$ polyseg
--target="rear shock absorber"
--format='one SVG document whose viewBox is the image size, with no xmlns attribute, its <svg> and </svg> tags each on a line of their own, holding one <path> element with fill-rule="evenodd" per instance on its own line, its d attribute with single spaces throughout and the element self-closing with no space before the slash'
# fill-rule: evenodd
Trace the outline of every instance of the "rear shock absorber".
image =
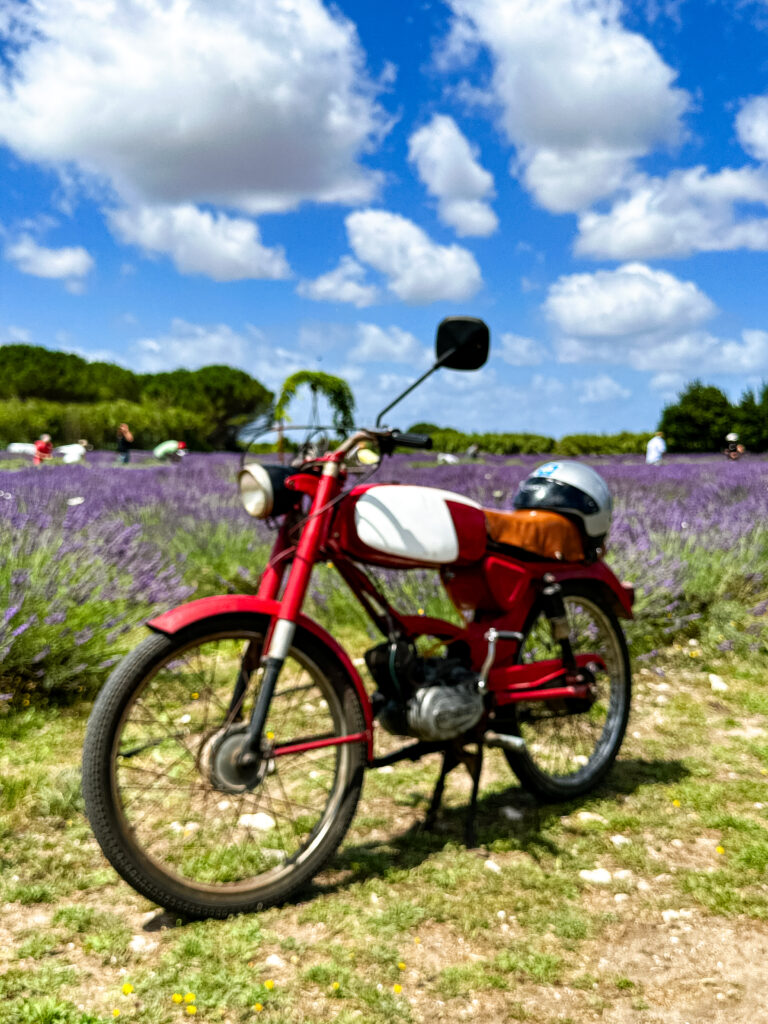
<svg viewBox="0 0 768 1024">
<path fill-rule="evenodd" d="M 543 578 L 542 599 L 544 611 L 550 623 L 553 639 L 560 644 L 563 664 L 568 672 L 575 672 L 577 668 L 569 636 L 570 630 L 560 584 L 552 574 L 546 573 Z"/>
</svg>

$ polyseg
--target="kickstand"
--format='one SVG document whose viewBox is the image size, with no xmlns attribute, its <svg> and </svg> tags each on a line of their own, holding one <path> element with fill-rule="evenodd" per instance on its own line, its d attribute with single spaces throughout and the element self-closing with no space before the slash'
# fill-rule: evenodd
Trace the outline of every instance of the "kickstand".
<svg viewBox="0 0 768 1024">
<path fill-rule="evenodd" d="M 483 745 L 480 741 L 477 745 L 477 752 L 473 754 L 457 746 L 445 749 L 440 774 L 436 784 L 422 828 L 429 830 L 433 828 L 442 799 L 447 775 L 460 764 L 465 764 L 472 779 L 472 794 L 465 821 L 465 843 L 468 848 L 474 848 L 476 842 L 475 823 L 478 793 L 483 760 Z"/>
<path fill-rule="evenodd" d="M 440 775 L 435 786 L 427 813 L 422 827 L 427 830 L 431 830 L 434 826 L 441 803 L 447 775 L 451 771 L 460 763 L 454 748 L 446 748 L 443 753 L 443 758 Z"/>
<path fill-rule="evenodd" d="M 471 798 L 465 821 L 465 844 L 468 849 L 476 848 L 475 823 L 478 793 L 483 762 L 483 742 L 477 742 L 477 752 L 473 755 L 466 755 L 465 763 L 471 775 L 473 784 Z"/>
</svg>

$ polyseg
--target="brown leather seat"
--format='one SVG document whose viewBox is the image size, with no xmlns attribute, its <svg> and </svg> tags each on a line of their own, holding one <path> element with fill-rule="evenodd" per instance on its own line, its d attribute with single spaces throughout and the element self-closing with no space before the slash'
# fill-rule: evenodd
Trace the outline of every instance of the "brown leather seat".
<svg viewBox="0 0 768 1024">
<path fill-rule="evenodd" d="M 563 516 L 553 512 L 538 509 L 504 511 L 484 509 L 488 537 L 499 546 L 520 549 L 540 558 L 573 562 L 584 561 L 585 553 L 580 532 L 576 524 Z"/>
</svg>

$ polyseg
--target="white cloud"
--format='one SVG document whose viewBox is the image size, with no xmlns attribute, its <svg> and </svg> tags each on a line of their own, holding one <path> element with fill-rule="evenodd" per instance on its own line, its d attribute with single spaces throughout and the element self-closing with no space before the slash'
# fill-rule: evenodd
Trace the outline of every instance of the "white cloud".
<svg viewBox="0 0 768 1024">
<path fill-rule="evenodd" d="M 32 333 L 28 329 L 12 325 L 8 325 L 6 328 L 0 328 L 0 345 L 13 344 L 32 344 Z"/>
<path fill-rule="evenodd" d="M 298 295 L 318 301 L 350 303 L 359 308 L 370 306 L 379 300 L 379 291 L 375 285 L 368 284 L 364 281 L 366 269 L 350 256 L 343 256 L 338 266 L 333 270 L 315 279 L 300 282 L 297 288 Z"/>
<path fill-rule="evenodd" d="M 740 143 L 749 154 L 762 161 L 768 161 L 768 96 L 764 95 L 751 98 L 744 103 L 736 119 L 736 130 Z"/>
<path fill-rule="evenodd" d="M 384 327 L 371 323 L 358 323 L 357 328 L 357 344 L 348 354 L 350 359 L 357 362 L 373 362 L 406 363 L 419 367 L 430 359 L 430 353 L 417 339 L 413 334 L 396 326 Z"/>
<path fill-rule="evenodd" d="M 564 276 L 552 285 L 543 308 L 555 331 L 555 350 L 560 363 L 602 363 L 627 365 L 636 370 L 657 371 L 655 390 L 667 392 L 675 387 L 680 372 L 689 378 L 700 372 L 735 374 L 768 374 L 768 331 L 744 330 L 738 340 L 719 338 L 701 329 L 701 325 L 717 313 L 714 304 L 692 281 L 683 281 L 664 271 L 654 270 L 642 264 L 627 264 L 614 270 Z"/>
<path fill-rule="evenodd" d="M 290 272 L 282 248 L 266 248 L 261 243 L 258 227 L 253 221 L 201 210 L 189 203 L 177 206 L 142 206 L 138 208 L 110 211 L 108 218 L 112 229 L 124 242 L 140 246 L 145 252 L 169 255 L 180 272 L 187 274 L 204 274 L 218 281 L 229 281 L 260 278 L 279 279 L 289 276 Z"/>
<path fill-rule="evenodd" d="M 614 270 L 564 276 L 552 285 L 544 305 L 544 311 L 560 333 L 567 336 L 595 339 L 617 339 L 684 331 L 712 317 L 717 310 L 710 299 L 691 281 L 682 281 L 668 272 L 653 269 L 641 263 L 628 263 Z"/>
<path fill-rule="evenodd" d="M 450 116 L 435 115 L 429 123 L 411 135 L 409 142 L 409 160 L 415 164 L 420 178 L 430 194 L 438 199 L 438 215 L 443 222 L 453 227 L 460 236 L 488 236 L 498 228 L 498 219 L 486 200 L 492 198 L 494 194 L 493 176 L 479 164 L 474 149 Z"/>
<path fill-rule="evenodd" d="M 672 399 L 676 397 L 682 389 L 686 382 L 686 377 L 681 373 L 668 371 L 664 371 L 654 375 L 650 382 L 649 386 L 651 390 L 657 392 L 664 399 Z"/>
<path fill-rule="evenodd" d="M 85 248 L 79 246 L 54 249 L 41 246 L 27 233 L 5 247 L 5 258 L 12 263 L 23 273 L 43 278 L 64 280 L 69 290 L 77 292 L 82 289 L 82 281 L 94 267 L 94 260 Z"/>
<path fill-rule="evenodd" d="M 621 5 L 612 0 L 449 0 L 456 17 L 442 64 L 456 63 L 470 55 L 472 42 L 484 45 L 493 58 L 492 88 L 501 111 L 501 127 L 518 152 L 518 167 L 526 185 L 543 206 L 557 212 L 582 209 L 599 197 L 612 194 L 630 171 L 634 160 L 658 146 L 676 141 L 680 134 L 680 119 L 688 104 L 687 92 L 673 87 L 676 73 L 665 63 L 648 40 L 620 24 Z"/>
<path fill-rule="evenodd" d="M 109 181 L 127 203 L 223 202 L 251 213 L 293 208 L 302 200 L 354 203 L 370 200 L 379 180 L 358 161 L 387 127 L 364 67 L 364 57 L 353 23 L 316 0 L 226 0 L 216 5 L 204 0 L 59 0 L 55 3 L 14 4 L 14 17 L 0 26 L 13 45 L 4 48 L 13 68 L 0 82 L 0 138 L 25 159 L 61 166 L 71 165 Z"/>
<path fill-rule="evenodd" d="M 387 276 L 389 290 L 400 299 L 410 304 L 421 305 L 441 300 L 460 301 L 474 295 L 483 284 L 480 269 L 471 252 L 457 245 L 442 246 L 432 241 L 424 231 L 407 218 L 382 210 L 367 209 L 349 214 L 345 222 L 351 247 L 358 259 Z"/>
<path fill-rule="evenodd" d="M 501 336 L 501 346 L 497 351 L 503 361 L 513 366 L 530 366 L 540 364 L 544 358 L 543 346 L 532 339 L 510 333 L 506 333 Z"/>
<path fill-rule="evenodd" d="M 596 377 L 584 380 L 578 383 L 579 403 L 586 404 L 606 402 L 630 397 L 631 392 L 605 373 Z"/>
<path fill-rule="evenodd" d="M 768 206 L 768 171 L 761 168 L 724 169 L 712 174 L 699 167 L 675 171 L 666 178 L 638 176 L 633 180 L 629 195 L 619 199 L 607 213 L 588 212 L 581 216 L 575 250 L 578 255 L 614 259 L 648 259 L 675 256 L 685 256 L 702 251 L 727 251 L 742 248 L 761 251 L 768 249 L 768 216 L 758 217 L 752 212 L 743 214 L 739 207 Z"/>
<path fill-rule="evenodd" d="M 241 368 L 272 389 L 280 385 L 285 377 L 306 365 L 304 357 L 299 353 L 275 346 L 255 327 L 249 326 L 243 331 L 237 331 L 226 324 L 196 324 L 175 317 L 169 331 L 163 334 L 138 339 L 133 346 L 132 359 L 134 367 L 139 371 L 154 372 L 179 368 L 196 369 L 206 365 L 221 363 Z"/>
</svg>

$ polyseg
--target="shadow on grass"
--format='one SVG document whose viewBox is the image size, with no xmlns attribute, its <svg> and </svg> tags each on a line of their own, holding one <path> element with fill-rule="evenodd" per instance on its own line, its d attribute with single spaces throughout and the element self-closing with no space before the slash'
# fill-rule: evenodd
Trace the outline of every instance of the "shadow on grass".
<svg viewBox="0 0 768 1024">
<path fill-rule="evenodd" d="M 434 831 L 426 831 L 420 821 L 403 833 L 382 840 L 346 845 L 332 861 L 329 871 L 343 875 L 326 883 L 313 881 L 302 897 L 333 893 L 365 880 L 416 867 L 448 845 L 463 846 L 465 833 L 466 805 L 441 808 Z M 582 806 L 583 800 L 549 804 L 539 803 L 518 785 L 504 790 L 481 794 L 477 802 L 476 831 L 478 848 L 503 844 L 503 848 L 522 850 L 538 861 L 546 857 L 562 855 L 563 851 L 547 834 L 549 828 L 563 816 L 578 810 Z M 676 783 L 688 776 L 689 772 L 682 761 L 632 758 L 616 762 L 605 780 L 589 797 L 602 799 L 629 795 L 647 786 Z M 430 794 L 414 794 L 412 806 L 423 806 L 425 814 Z"/>
<path fill-rule="evenodd" d="M 323 873 L 329 880 L 313 880 L 295 894 L 285 905 L 303 903 L 315 897 L 341 892 L 355 884 L 417 867 L 447 846 L 464 846 L 466 806 L 441 807 L 434 830 L 426 831 L 421 820 L 404 832 L 378 840 L 345 845 L 336 855 Z M 477 803 L 476 830 L 479 856 L 483 856 L 490 846 L 526 852 L 538 861 L 563 855 L 563 851 L 546 832 L 563 816 L 579 810 L 582 800 L 553 804 L 542 804 L 517 785 L 503 790 L 481 794 Z M 629 795 L 647 786 L 676 783 L 688 776 L 689 772 L 682 761 L 629 758 L 616 762 L 602 784 L 589 797 L 606 799 Z M 143 925 L 146 932 L 184 926 L 190 922 L 173 913 L 160 911 Z M 413 793 L 409 805 L 426 813 L 430 795 L 426 793 Z"/>
</svg>

